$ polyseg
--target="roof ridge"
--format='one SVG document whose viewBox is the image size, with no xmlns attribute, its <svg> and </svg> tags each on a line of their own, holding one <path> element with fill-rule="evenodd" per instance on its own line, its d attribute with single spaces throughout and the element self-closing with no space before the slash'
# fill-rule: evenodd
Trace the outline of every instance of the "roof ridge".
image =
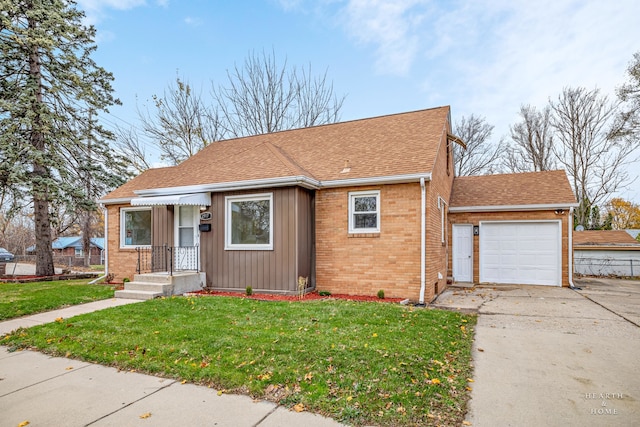
<svg viewBox="0 0 640 427">
<path fill-rule="evenodd" d="M 279 161 L 285 165 L 292 172 L 297 175 L 303 175 L 313 179 L 317 179 L 312 174 L 302 167 L 292 158 L 288 154 L 284 149 L 271 143 L 270 141 L 265 141 L 263 144 L 277 157 Z"/>
</svg>

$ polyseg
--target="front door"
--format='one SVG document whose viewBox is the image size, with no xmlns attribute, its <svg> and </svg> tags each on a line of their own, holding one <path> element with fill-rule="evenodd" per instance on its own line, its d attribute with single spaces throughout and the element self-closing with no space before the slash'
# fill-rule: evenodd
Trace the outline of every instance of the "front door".
<svg viewBox="0 0 640 427">
<path fill-rule="evenodd" d="M 178 205 L 176 210 L 175 227 L 175 241 L 177 244 L 174 250 L 174 266 L 175 270 L 199 270 L 199 249 L 198 206 Z"/>
<path fill-rule="evenodd" d="M 473 226 L 470 224 L 453 224 L 452 235 L 453 245 L 452 249 L 453 255 L 453 279 L 457 282 L 473 282 Z"/>
</svg>

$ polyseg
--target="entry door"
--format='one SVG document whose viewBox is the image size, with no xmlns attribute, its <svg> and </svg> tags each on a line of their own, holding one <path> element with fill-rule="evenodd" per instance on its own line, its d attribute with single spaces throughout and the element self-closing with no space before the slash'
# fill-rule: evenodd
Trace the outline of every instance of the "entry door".
<svg viewBox="0 0 640 427">
<path fill-rule="evenodd" d="M 454 224 L 452 232 L 453 247 L 452 248 L 453 254 L 452 258 L 453 264 L 453 279 L 457 282 L 473 282 L 473 226 L 469 224 Z"/>
<path fill-rule="evenodd" d="M 174 250 L 174 265 L 176 270 L 197 270 L 199 265 L 199 241 L 198 218 L 198 206 L 188 206 L 177 206 L 175 222 L 175 241 L 177 244 Z"/>
</svg>

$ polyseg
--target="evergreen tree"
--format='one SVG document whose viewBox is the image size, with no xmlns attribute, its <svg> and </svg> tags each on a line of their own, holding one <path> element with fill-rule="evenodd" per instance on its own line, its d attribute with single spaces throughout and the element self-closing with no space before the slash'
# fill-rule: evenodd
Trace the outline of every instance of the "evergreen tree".
<svg viewBox="0 0 640 427">
<path fill-rule="evenodd" d="M 84 13 L 76 8 L 75 2 L 68 0 L 0 0 L 0 144 L 2 161 L 12 162 L 0 170 L 0 183 L 33 203 L 37 257 L 36 275 L 49 275 L 54 273 L 51 245 L 51 206 L 53 202 L 84 212 L 95 208 L 95 196 L 122 183 L 125 177 L 122 159 L 112 156 L 107 141 L 113 137 L 95 121 L 95 114 L 118 102 L 112 95 L 111 83 L 113 76 L 95 63 L 91 57 L 96 48 L 94 41 L 95 28 L 83 25 Z"/>
</svg>

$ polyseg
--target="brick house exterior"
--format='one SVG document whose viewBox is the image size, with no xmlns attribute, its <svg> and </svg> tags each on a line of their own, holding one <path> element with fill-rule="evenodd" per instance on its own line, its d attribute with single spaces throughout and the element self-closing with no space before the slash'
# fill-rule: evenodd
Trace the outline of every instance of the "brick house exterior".
<svg viewBox="0 0 640 427">
<path fill-rule="evenodd" d="M 206 286 L 212 289 L 242 291 L 249 285 L 256 292 L 297 293 L 301 282 L 305 292 L 314 290 L 374 296 L 380 289 L 389 297 L 398 297 L 428 303 L 446 287 L 451 270 L 451 204 L 454 181 L 452 144 L 458 139 L 452 136 L 449 106 L 425 110 L 216 142 L 175 167 L 148 170 L 106 196 L 100 202 L 106 209 L 108 236 L 108 271 L 118 280 L 132 277 L 139 268 L 138 253 L 139 248 L 192 247 L 197 249 L 196 260 L 185 266 L 206 273 Z"/>
</svg>

